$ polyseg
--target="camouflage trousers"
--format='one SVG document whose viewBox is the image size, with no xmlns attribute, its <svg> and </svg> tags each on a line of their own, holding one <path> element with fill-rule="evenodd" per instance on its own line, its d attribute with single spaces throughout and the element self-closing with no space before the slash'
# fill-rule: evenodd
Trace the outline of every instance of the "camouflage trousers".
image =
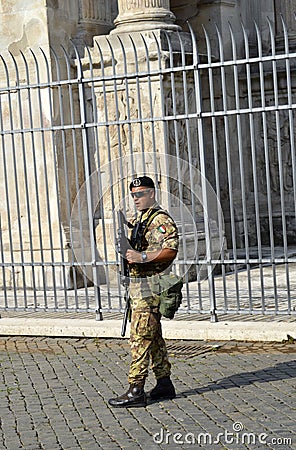
<svg viewBox="0 0 296 450">
<path fill-rule="evenodd" d="M 131 317 L 130 338 L 131 355 L 132 359 L 128 377 L 128 382 L 131 384 L 143 383 L 148 375 L 149 364 L 151 360 L 151 367 L 157 379 L 170 376 L 171 369 L 171 365 L 169 361 L 165 342 L 162 336 L 161 319 L 161 315 L 158 311 L 158 307 L 159 301 L 155 296 L 151 296 L 151 290 L 148 296 L 145 296 L 143 289 L 139 290 L 139 286 L 134 285 L 131 290 L 132 313 Z"/>
</svg>

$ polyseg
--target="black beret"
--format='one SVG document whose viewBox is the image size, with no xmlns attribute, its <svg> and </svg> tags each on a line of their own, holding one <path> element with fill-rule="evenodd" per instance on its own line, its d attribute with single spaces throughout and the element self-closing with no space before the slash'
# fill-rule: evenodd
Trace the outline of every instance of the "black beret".
<svg viewBox="0 0 296 450">
<path fill-rule="evenodd" d="M 141 186 L 155 189 L 155 186 L 153 181 L 150 177 L 146 176 L 142 176 L 142 177 L 135 178 L 130 184 L 130 191 L 131 191 L 133 187 L 137 187 Z"/>
</svg>

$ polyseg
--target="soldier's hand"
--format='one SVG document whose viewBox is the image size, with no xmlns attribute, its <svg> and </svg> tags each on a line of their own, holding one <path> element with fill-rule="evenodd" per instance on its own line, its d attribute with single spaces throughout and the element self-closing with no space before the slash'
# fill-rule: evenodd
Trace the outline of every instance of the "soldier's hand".
<svg viewBox="0 0 296 450">
<path fill-rule="evenodd" d="M 126 252 L 126 258 L 129 264 L 134 263 L 142 263 L 142 261 L 141 252 L 136 251 L 132 249 L 128 249 Z"/>
</svg>

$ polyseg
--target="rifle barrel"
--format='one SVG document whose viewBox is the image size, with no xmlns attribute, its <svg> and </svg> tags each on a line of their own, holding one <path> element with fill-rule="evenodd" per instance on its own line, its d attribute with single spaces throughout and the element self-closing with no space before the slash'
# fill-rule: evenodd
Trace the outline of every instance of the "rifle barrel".
<svg viewBox="0 0 296 450">
<path fill-rule="evenodd" d="M 120 256 L 120 266 L 121 284 L 125 287 L 125 291 L 124 298 L 126 302 L 121 331 L 121 336 L 124 337 L 126 332 L 127 323 L 129 316 L 130 306 L 128 289 L 129 281 L 128 283 L 129 277 L 129 273 L 128 264 L 125 255 L 126 251 L 128 247 L 128 239 L 125 232 L 124 224 L 127 223 L 121 210 L 118 210 L 118 241 L 117 245 L 118 249 L 118 252 Z"/>
</svg>

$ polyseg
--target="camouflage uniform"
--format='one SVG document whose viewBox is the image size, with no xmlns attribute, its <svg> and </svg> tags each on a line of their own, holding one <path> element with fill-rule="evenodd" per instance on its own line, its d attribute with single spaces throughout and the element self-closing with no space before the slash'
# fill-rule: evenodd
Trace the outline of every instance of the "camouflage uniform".
<svg viewBox="0 0 296 450">
<path fill-rule="evenodd" d="M 139 264 L 129 264 L 131 280 L 130 287 L 130 293 L 132 314 L 131 319 L 130 340 L 132 360 L 130 367 L 128 379 L 130 384 L 138 384 L 144 382 L 148 374 L 149 361 L 151 357 L 151 367 L 157 379 L 170 376 L 170 371 L 171 365 L 168 358 L 165 342 L 162 336 L 161 321 L 160 323 L 161 316 L 158 310 L 159 304 L 159 296 L 151 293 L 149 276 L 169 270 L 171 263 L 157 263 L 150 262 Z M 178 250 L 178 233 L 176 225 L 172 218 L 170 217 L 160 209 L 145 229 L 139 251 L 154 251 L 166 248 Z M 159 208 L 156 203 L 133 223 L 135 227 L 139 221 L 143 222 L 148 218 L 155 208 Z"/>
</svg>

